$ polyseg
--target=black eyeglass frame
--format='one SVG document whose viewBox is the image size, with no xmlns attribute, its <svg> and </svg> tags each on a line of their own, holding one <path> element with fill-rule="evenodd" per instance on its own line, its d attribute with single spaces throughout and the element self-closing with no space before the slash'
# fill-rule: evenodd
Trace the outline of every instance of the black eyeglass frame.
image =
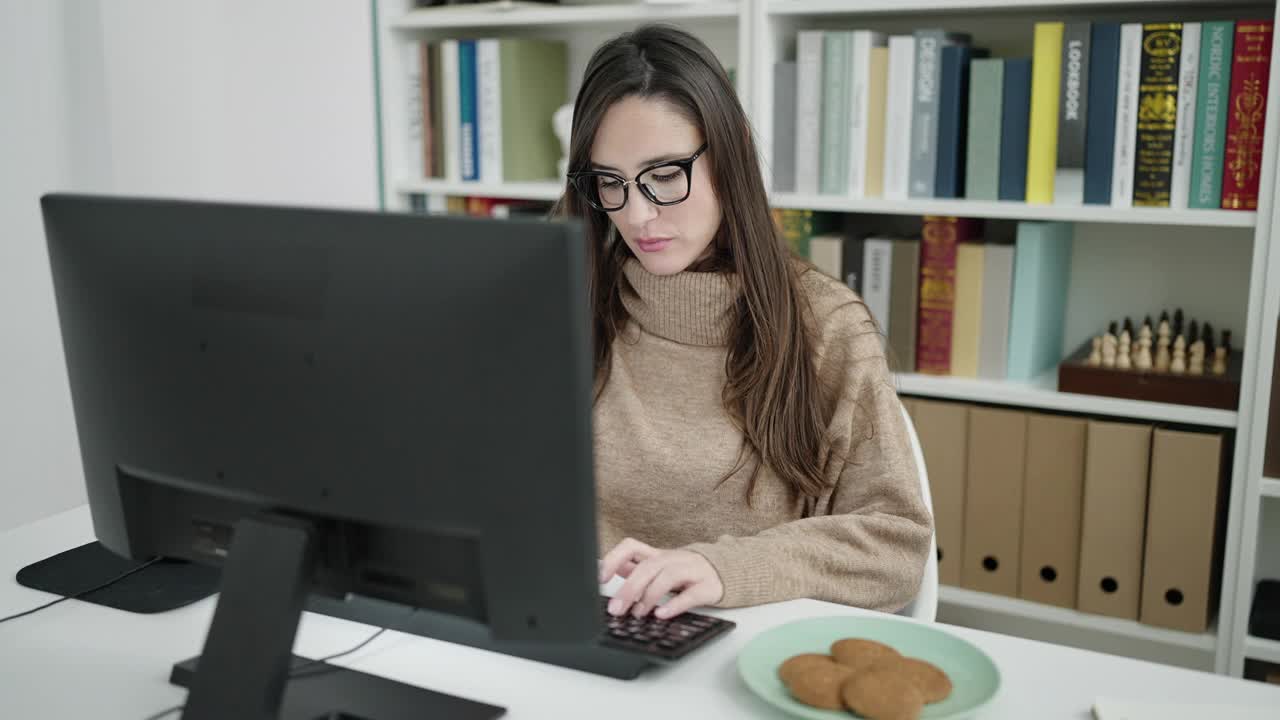
<svg viewBox="0 0 1280 720">
<path fill-rule="evenodd" d="M 687 200 L 691 193 L 692 179 L 692 165 L 708 150 L 708 143 L 704 142 L 691 156 L 681 159 L 669 160 L 653 164 L 644 168 L 631 180 L 612 172 L 600 170 L 591 170 L 568 173 L 568 178 L 576 191 L 595 209 L 606 213 L 615 212 L 624 208 L 629 200 L 629 185 L 636 185 L 647 199 L 655 205 L 664 206 L 676 205 Z M 639 180 L 643 175 L 664 167 L 679 167 L 684 173 L 686 180 L 686 190 L 681 198 L 671 201 L 660 201 L 650 188 Z M 605 177 L 614 179 L 621 183 L 623 194 L 622 202 L 616 207 L 605 207 L 593 199 L 593 193 L 582 188 L 579 184 L 579 180 L 596 178 Z"/>
</svg>

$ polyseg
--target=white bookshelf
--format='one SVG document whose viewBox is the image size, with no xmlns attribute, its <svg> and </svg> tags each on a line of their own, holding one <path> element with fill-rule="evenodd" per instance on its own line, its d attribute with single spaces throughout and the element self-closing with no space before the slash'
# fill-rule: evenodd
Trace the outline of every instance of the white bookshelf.
<svg viewBox="0 0 1280 720">
<path fill-rule="evenodd" d="M 1245 654 L 1247 658 L 1276 664 L 1280 664 L 1280 641 L 1273 640 L 1251 636 L 1247 636 L 1245 646 Z"/>
<path fill-rule="evenodd" d="M 1241 401 L 1235 411 L 1056 392 L 1053 372 L 1027 383 L 903 374 L 896 379 L 903 394 L 1155 422 L 1174 422 L 1234 432 L 1220 615 L 1212 633 L 1191 635 L 953 588 L 942 591 L 942 618 L 984 628 L 1240 676 L 1244 657 L 1259 645 L 1246 634 L 1248 607 L 1257 573 L 1262 500 L 1280 496 L 1280 481 L 1262 478 L 1262 454 L 1276 321 L 1280 313 L 1280 252 L 1271 253 L 1271 229 L 1280 219 L 1274 206 L 1280 71 L 1280 41 L 1273 52 L 1258 212 L 1062 206 L 959 200 L 890 201 L 774 193 L 774 207 L 811 209 L 874 216 L 950 215 L 1009 220 L 1048 220 L 1076 222 L 1095 266 L 1120 265 L 1134 273 L 1131 249 L 1140 245 L 1160 271 L 1177 270 L 1179 302 L 1194 316 L 1197 307 L 1232 305 L 1227 322 L 1212 318 L 1215 327 L 1230 327 L 1243 362 Z M 1126 21 L 1195 20 L 1276 16 L 1276 0 L 1197 2 L 1190 0 L 762 0 L 552 5 L 509 1 L 414 10 L 408 0 L 374 0 L 377 16 L 381 173 L 386 208 L 407 211 L 411 194 L 422 193 L 550 201 L 560 197 L 563 182 L 508 184 L 454 183 L 420 177 L 407 160 L 404 43 L 428 39 L 514 35 L 564 39 L 570 44 L 570 99 L 591 51 L 608 37 L 642 22 L 669 21 L 702 36 L 725 65 L 736 69 L 739 94 L 754 126 L 767 183 L 772 150 L 772 64 L 793 54 L 796 30 L 869 28 L 895 34 L 934 25 L 971 33 L 997 56 L 1030 56 L 1032 22 L 1043 19 Z M 1103 285 L 1096 292 L 1103 300 L 1083 297 L 1080 311 L 1092 317 L 1129 304 L 1149 290 L 1144 286 L 1120 291 Z M 1231 271 L 1217 270 L 1207 287 L 1191 287 L 1184 279 L 1221 259 Z M 1189 237 L 1200 254 L 1183 257 Z M 1151 292 L 1168 290 L 1154 283 Z"/>
<path fill-rule="evenodd" d="M 1056 387 L 1056 372 L 1051 372 L 1034 380 L 1026 382 L 907 373 L 896 375 L 899 393 L 932 398 L 1023 407 L 1052 411 L 1117 417 L 1158 422 L 1172 422 L 1232 429 L 1237 426 L 1238 413 L 1231 411 L 1177 404 L 1151 402 L 1073 393 L 1057 392 Z"/>
</svg>

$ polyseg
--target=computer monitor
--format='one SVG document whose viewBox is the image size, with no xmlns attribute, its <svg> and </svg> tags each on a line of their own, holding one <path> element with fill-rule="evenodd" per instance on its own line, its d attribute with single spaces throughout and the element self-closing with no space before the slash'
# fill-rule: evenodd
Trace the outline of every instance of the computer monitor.
<svg viewBox="0 0 1280 720">
<path fill-rule="evenodd" d="M 275 718 L 289 666 L 289 654 L 307 593 L 355 594 L 472 618 L 488 625 L 494 637 L 513 641 L 589 643 L 599 630 L 591 422 L 592 373 L 585 239 L 577 223 L 440 217 L 343 210 L 55 194 L 41 200 L 81 455 L 96 537 L 112 551 L 135 558 L 165 556 L 222 566 L 223 586 L 183 717 Z"/>
</svg>

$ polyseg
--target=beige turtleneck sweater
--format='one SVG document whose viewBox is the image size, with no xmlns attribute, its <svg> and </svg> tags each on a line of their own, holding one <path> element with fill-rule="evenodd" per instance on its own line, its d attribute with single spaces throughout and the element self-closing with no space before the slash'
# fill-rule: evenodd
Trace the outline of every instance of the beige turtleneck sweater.
<svg viewBox="0 0 1280 720">
<path fill-rule="evenodd" d="M 744 492 L 754 461 L 717 486 L 717 482 L 736 465 L 744 440 L 721 403 L 730 315 L 738 291 L 729 274 L 685 272 L 670 276 L 653 276 L 632 258 L 623 269 L 635 293 L 624 290 L 623 302 L 632 320 L 613 344 L 610 377 L 594 410 L 595 450 L 601 553 L 628 536 L 660 548 L 685 548 L 703 555 L 717 571 L 725 589 L 719 607 L 735 607 L 806 597 L 893 612 L 910 602 L 918 590 L 932 534 L 932 519 L 923 502 L 909 440 L 878 335 L 868 330 L 869 313 L 848 287 L 812 269 L 804 271 L 800 282 L 811 307 L 818 335 L 817 372 L 825 387 L 838 388 L 838 397 L 831 398 L 828 431 L 834 447 L 822 460 L 828 486 L 811 517 L 802 518 L 802 507 L 768 468 L 761 469 L 750 507 Z"/>
</svg>

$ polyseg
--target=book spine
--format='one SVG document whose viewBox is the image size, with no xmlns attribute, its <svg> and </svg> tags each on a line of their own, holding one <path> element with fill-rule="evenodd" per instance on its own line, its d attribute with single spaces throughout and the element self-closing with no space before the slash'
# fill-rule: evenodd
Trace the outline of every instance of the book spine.
<svg viewBox="0 0 1280 720">
<path fill-rule="evenodd" d="M 822 114 L 821 129 L 821 145 L 819 154 L 820 180 L 819 193 L 843 196 L 847 191 L 849 154 L 848 147 L 850 123 L 848 119 L 850 74 L 851 32 L 827 32 L 823 39 L 823 89 L 821 101 Z"/>
<path fill-rule="evenodd" d="M 1054 183 L 1054 204 L 1080 205 L 1083 201 L 1088 103 L 1088 90 L 1091 38 L 1091 25 L 1087 22 L 1065 24 L 1063 35 L 1061 62 L 1057 159 Z"/>
<path fill-rule="evenodd" d="M 864 250 L 865 256 L 863 265 L 865 274 L 861 293 L 864 301 L 883 334 L 887 337 L 891 330 L 890 304 L 891 300 L 891 285 L 892 241 L 884 238 L 870 238 L 865 241 Z"/>
<path fill-rule="evenodd" d="M 919 251 L 919 239 L 900 239 L 893 240 L 893 256 L 891 264 L 890 297 L 890 317 L 894 327 L 888 337 L 892 363 L 896 367 L 912 373 L 915 369 L 915 354 L 918 317 Z"/>
<path fill-rule="evenodd" d="M 495 39 L 484 39 L 477 42 L 477 88 L 478 106 L 477 110 L 480 151 L 480 179 L 486 183 L 497 184 L 503 181 L 501 109 L 501 83 L 499 41 Z"/>
<path fill-rule="evenodd" d="M 955 301 L 955 287 L 957 248 L 966 220 L 953 217 L 926 216 L 923 227 L 920 262 L 919 313 L 917 337 L 916 364 L 918 372 L 933 374 L 950 374 L 950 367 Z"/>
<path fill-rule="evenodd" d="M 461 124 L 459 61 L 459 49 L 457 40 L 442 40 L 441 47 L 442 109 L 444 132 L 444 177 L 448 180 L 454 182 L 461 180 Z"/>
<path fill-rule="evenodd" d="M 1093 25 L 1091 39 L 1085 149 L 1085 183 L 1083 201 L 1088 204 L 1110 205 L 1111 201 L 1111 188 L 1115 139 L 1118 72 L 1120 57 L 1120 28 L 1118 24 L 1107 23 Z"/>
<path fill-rule="evenodd" d="M 971 58 L 983 54 L 980 50 L 958 45 L 944 47 L 942 54 L 938 109 L 938 130 L 935 196 L 941 198 L 958 198 L 964 196 L 964 170 L 966 162 L 966 151 L 970 66 Z"/>
<path fill-rule="evenodd" d="M 424 165 L 425 140 L 422 92 L 423 88 L 421 49 L 420 43 L 407 43 L 405 47 L 404 61 L 408 70 L 407 107 L 407 156 L 409 171 L 416 176 L 425 176 L 427 171 Z"/>
<path fill-rule="evenodd" d="M 821 139 L 821 116 L 823 80 L 823 31 L 801 31 L 797 37 L 797 84 L 795 152 L 796 182 L 796 193 L 814 194 L 818 192 L 820 179 L 819 150 Z"/>
<path fill-rule="evenodd" d="M 1024 202 L 1026 198 L 1026 192 L 1032 65 L 1030 59 L 1011 59 L 1005 61 L 1001 124 L 999 180 L 999 200 Z"/>
<path fill-rule="evenodd" d="M 1032 74 L 1031 107 L 1027 159 L 1026 203 L 1051 204 L 1054 198 L 1054 184 L 1058 138 L 1058 110 L 1064 24 L 1060 22 L 1035 23 Z"/>
<path fill-rule="evenodd" d="M 1191 167 L 1197 98 L 1201 28 L 1200 23 L 1185 23 L 1183 27 L 1179 75 L 1178 98 L 1170 200 L 1170 207 L 1183 209 L 1188 207 L 1190 191 Z"/>
<path fill-rule="evenodd" d="M 1223 155 L 1226 130 L 1231 63 L 1234 34 L 1234 21 L 1204 23 L 1202 27 L 1201 57 L 1189 206 L 1198 209 L 1218 209 L 1221 202 Z"/>
<path fill-rule="evenodd" d="M 1000 161 L 1002 99 L 1004 80 L 1004 61 L 999 59 L 976 59 L 970 63 L 969 93 L 964 166 L 965 177 L 963 194 L 966 198 L 980 200 L 998 200 L 998 194 Z"/>
<path fill-rule="evenodd" d="M 1138 23 L 1129 23 L 1122 26 L 1121 37 L 1120 63 L 1118 73 L 1118 89 L 1112 183 L 1112 206 L 1122 208 L 1133 207 L 1133 186 L 1139 86 L 1142 52 L 1142 25 Z"/>
<path fill-rule="evenodd" d="M 463 180 L 472 181 L 480 179 L 477 113 L 476 52 L 476 43 L 472 40 L 460 40 L 459 45 L 460 105 L 460 133 L 461 175 Z"/>
<path fill-rule="evenodd" d="M 913 88 L 915 69 L 915 37 L 907 35 L 890 37 L 885 130 L 885 154 L 883 180 L 884 186 L 884 198 L 892 200 L 904 200 L 908 198 L 912 130 Z"/>
<path fill-rule="evenodd" d="M 868 147 L 869 126 L 871 122 L 870 101 L 872 66 L 872 51 L 886 42 L 883 34 L 860 30 L 852 33 L 852 61 L 849 70 L 851 81 L 849 101 L 850 131 L 848 153 L 848 196 L 858 198 L 865 197 L 867 193 Z"/>
<path fill-rule="evenodd" d="M 1222 209 L 1257 210 L 1270 64 L 1273 38 L 1273 23 L 1269 21 L 1241 21 L 1237 23 L 1234 43 L 1230 98 L 1223 178 Z"/>
<path fill-rule="evenodd" d="M 912 115 L 909 169 L 909 196 L 915 198 L 934 198 L 937 155 L 938 106 L 941 65 L 941 56 L 945 35 L 939 28 L 915 31 L 914 81 L 912 99 Z"/>
<path fill-rule="evenodd" d="M 774 64 L 774 110 L 772 179 L 773 189 L 778 192 L 792 192 L 796 190 L 795 144 L 796 100 L 797 64 L 793 62 L 780 62 Z"/>
<path fill-rule="evenodd" d="M 882 197 L 884 193 L 884 173 L 886 149 L 886 109 L 888 73 L 888 47 L 872 47 L 870 55 L 870 75 L 868 83 L 868 126 L 866 148 L 866 169 L 864 197 Z"/>
<path fill-rule="evenodd" d="M 1169 207 L 1176 122 L 1181 46 L 1181 23 L 1151 23 L 1143 25 L 1142 66 L 1140 81 L 1133 194 L 1133 206 L 1138 207 Z"/>
</svg>

